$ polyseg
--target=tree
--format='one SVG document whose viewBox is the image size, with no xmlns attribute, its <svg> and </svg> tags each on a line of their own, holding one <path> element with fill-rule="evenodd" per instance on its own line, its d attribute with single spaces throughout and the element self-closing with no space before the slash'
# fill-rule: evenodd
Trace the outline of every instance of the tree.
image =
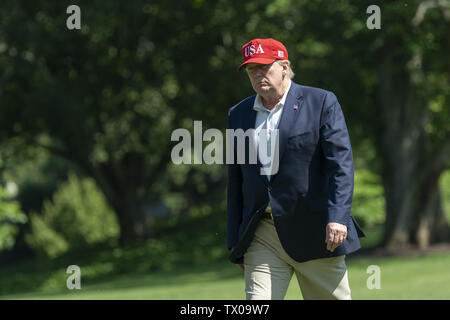
<svg viewBox="0 0 450 320">
<path fill-rule="evenodd" d="M 373 168 L 382 175 L 386 201 L 386 225 L 383 245 L 389 248 L 400 248 L 413 244 L 424 247 L 433 242 L 449 240 L 449 229 L 442 207 L 438 182 L 440 176 L 450 163 L 450 110 L 448 106 L 450 99 L 450 59 L 450 41 L 448 34 L 450 27 L 450 9 L 447 2 L 430 1 L 390 2 L 381 4 L 381 30 L 369 30 L 366 26 L 366 8 L 372 3 L 368 2 L 337 1 L 332 7 L 320 1 L 312 1 L 308 3 L 277 1 L 277 14 L 288 8 L 286 20 L 295 21 L 295 30 L 301 30 L 290 41 L 290 47 L 297 48 L 295 61 L 310 83 L 327 88 L 333 88 L 342 102 L 354 141 L 359 141 L 369 137 L 375 146 L 379 163 Z"/>
<path fill-rule="evenodd" d="M 396 28 L 389 31 L 382 46 L 378 50 L 378 65 L 376 71 L 380 80 L 376 88 L 375 97 L 381 109 L 381 122 L 377 143 L 380 153 L 384 154 L 383 161 L 383 173 L 387 206 L 385 245 L 389 247 L 402 247 L 412 242 L 422 247 L 427 247 L 430 242 L 444 241 L 449 239 L 449 232 L 440 197 L 439 178 L 450 163 L 450 129 L 448 125 L 450 118 L 449 102 L 450 98 L 450 62 L 448 58 L 450 51 L 450 42 L 448 36 L 450 28 L 450 8 L 438 6 L 425 13 L 423 8 L 429 4 L 439 2 L 425 1 L 415 3 L 407 8 L 391 5 L 385 16 L 387 22 L 395 23 Z"/>
<path fill-rule="evenodd" d="M 240 57 L 228 60 L 225 54 L 231 44 L 227 37 L 226 26 L 232 18 L 245 20 L 245 13 L 235 15 L 235 8 L 223 0 L 219 3 L 164 1 L 107 1 L 88 1 L 79 3 L 81 11 L 81 30 L 67 30 L 66 25 L 67 16 L 65 4 L 45 1 L 2 1 L 0 12 L 0 66 L 3 71 L 0 87 L 1 107 L 0 138 L 6 140 L 19 136 L 27 145 L 41 147 L 76 164 L 89 176 L 93 177 L 117 215 L 121 230 L 122 243 L 150 236 L 144 224 L 145 207 L 150 201 L 159 201 L 173 186 L 168 169 L 170 165 L 171 132 L 178 127 L 189 127 L 194 119 L 201 119 L 205 126 L 226 127 L 226 108 L 234 104 L 242 88 L 228 81 Z M 180 170 L 186 183 L 182 188 L 192 199 L 206 193 L 223 192 L 223 178 L 192 166 L 187 170 Z M 209 187 L 200 192 L 195 183 L 199 177 Z M 207 201 L 216 200 L 212 195 Z"/>
</svg>

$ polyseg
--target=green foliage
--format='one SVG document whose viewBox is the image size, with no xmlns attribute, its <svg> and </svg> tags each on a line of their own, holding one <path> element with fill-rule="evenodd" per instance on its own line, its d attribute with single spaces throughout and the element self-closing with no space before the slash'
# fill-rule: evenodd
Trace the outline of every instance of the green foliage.
<svg viewBox="0 0 450 320">
<path fill-rule="evenodd" d="M 74 264 L 80 266 L 82 273 L 82 282 L 91 284 L 107 280 L 115 276 L 131 274 L 141 277 L 156 271 L 171 271 L 176 270 L 181 266 L 185 267 L 192 266 L 199 268 L 215 263 L 227 261 L 226 236 L 226 214 L 224 202 L 211 206 L 206 206 L 195 209 L 192 215 L 173 216 L 169 218 L 154 221 L 152 225 L 155 238 L 131 245 L 127 245 L 119 248 L 110 243 L 87 247 L 80 250 L 61 253 L 52 259 L 42 255 L 35 260 L 25 261 L 17 265 L 0 268 L 0 278 L 2 282 L 0 289 L 0 295 L 37 290 L 55 290 L 66 289 L 67 274 L 65 272 L 67 266 Z M 53 235 L 49 234 L 46 239 L 51 239 Z"/>
<path fill-rule="evenodd" d="M 26 235 L 26 240 L 29 246 L 33 249 L 39 254 L 45 255 L 48 257 L 53 258 L 65 252 L 69 249 L 69 245 L 62 235 L 53 230 L 39 215 L 35 214 L 30 214 L 30 222 L 32 229 L 32 233 Z"/>
<path fill-rule="evenodd" d="M 27 235 L 27 243 L 38 252 L 49 257 L 55 257 L 69 250 L 76 249 L 86 246 L 117 239 L 119 232 L 118 224 L 113 213 L 106 203 L 103 194 L 98 190 L 94 181 L 89 178 L 80 179 L 75 174 L 70 174 L 68 181 L 64 183 L 54 195 L 52 201 L 46 200 L 44 203 L 41 215 L 33 212 L 30 217 L 32 233 Z"/>
<path fill-rule="evenodd" d="M 170 163 L 171 131 L 195 120 L 202 120 L 206 127 L 225 128 L 226 109 L 251 92 L 247 79 L 236 85 L 236 65 L 240 59 L 239 50 L 244 40 L 241 28 L 247 21 L 246 11 L 254 11 L 238 1 L 151 1 L 139 0 L 127 3 L 119 1 L 82 1 L 82 30 L 69 31 L 65 26 L 67 4 L 39 0 L 26 5 L 18 1 L 5 0 L 0 3 L 0 66 L 4 75 L 0 83 L 1 113 L 9 116 L 0 118 L 0 140 L 21 137 L 29 145 L 41 146 L 67 159 L 82 169 L 84 174 L 101 179 L 98 183 L 108 198 L 118 215 L 128 215 L 130 219 L 120 219 L 121 223 L 140 221 L 143 212 L 132 212 L 130 203 L 141 209 L 151 202 L 159 202 L 166 196 L 178 212 L 204 201 L 208 189 L 208 201 L 215 202 L 212 193 L 223 195 L 223 187 L 210 188 L 218 180 L 197 166 L 190 167 L 184 186 L 173 186 L 166 166 Z M 122 237 L 134 227 L 122 226 Z M 118 208 L 130 208 L 129 212 L 118 212 Z M 223 182 L 224 171 L 220 170 L 220 178 Z"/>
<path fill-rule="evenodd" d="M 440 179 L 441 198 L 443 202 L 442 205 L 446 215 L 448 221 L 450 224 L 450 170 L 446 170 L 442 175 Z"/>
<path fill-rule="evenodd" d="M 384 223 L 385 219 L 385 211 L 384 190 L 380 181 L 380 177 L 366 170 L 359 170 L 355 172 L 355 182 L 354 195 L 352 209 L 352 214 L 357 220 L 361 227 L 372 227 Z"/>
<path fill-rule="evenodd" d="M 0 186 L 0 251 L 11 248 L 15 242 L 15 238 L 18 232 L 18 224 L 23 224 L 27 222 L 27 216 L 21 211 L 19 202 L 9 199 L 11 198 L 8 194 L 7 190 Z"/>
<path fill-rule="evenodd" d="M 40 212 L 44 201 L 51 198 L 61 184 L 66 181 L 68 172 L 77 172 L 77 167 L 63 158 L 54 155 L 42 148 L 28 147 L 21 142 L 17 141 L 9 142 L 7 147 L 15 151 L 15 154 L 10 156 L 3 172 L 3 179 L 6 181 L 12 181 L 16 184 L 18 189 L 17 198 L 21 205 L 22 210 L 26 213 L 33 211 Z M 0 149 L 0 153 L 3 157 L 4 150 Z M 19 147 L 22 154 L 17 153 Z"/>
</svg>

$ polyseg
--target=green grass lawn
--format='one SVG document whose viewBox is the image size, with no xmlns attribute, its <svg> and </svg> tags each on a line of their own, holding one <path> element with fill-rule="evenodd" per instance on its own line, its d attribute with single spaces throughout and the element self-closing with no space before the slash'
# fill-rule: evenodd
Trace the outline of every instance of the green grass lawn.
<svg viewBox="0 0 450 320">
<path fill-rule="evenodd" d="M 160 299 L 192 299 L 196 300 L 213 299 L 245 299 L 243 273 L 236 267 L 227 261 L 185 269 L 180 267 L 172 271 L 159 271 L 144 275 L 129 275 L 117 276 L 92 284 L 87 281 L 83 281 L 83 266 L 81 266 L 81 290 L 62 289 L 58 290 L 37 290 L 33 292 L 0 296 L 0 299 Z M 450 299 L 450 253 L 434 253 L 415 257 L 356 257 L 347 259 L 349 278 L 353 299 Z M 366 285 L 369 275 L 366 268 L 371 265 L 378 265 L 381 270 L 381 288 L 369 290 Z M 287 292 L 286 299 L 301 299 L 300 290 L 294 275 Z M 64 282 L 60 287 L 66 287 Z M 65 274 L 65 269 L 60 271 Z"/>
</svg>

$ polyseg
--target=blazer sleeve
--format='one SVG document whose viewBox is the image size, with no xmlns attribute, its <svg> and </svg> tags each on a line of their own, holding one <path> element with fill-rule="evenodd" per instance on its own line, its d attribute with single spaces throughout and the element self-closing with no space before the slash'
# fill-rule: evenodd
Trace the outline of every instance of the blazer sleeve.
<svg viewBox="0 0 450 320">
<path fill-rule="evenodd" d="M 239 230 L 242 219 L 243 198 L 242 193 L 242 175 L 240 165 L 236 162 L 237 157 L 235 149 L 233 163 L 227 163 L 227 246 L 229 250 L 238 243 L 239 237 Z M 234 129 L 231 125 L 231 117 L 230 112 L 228 114 L 227 129 Z M 229 152 L 232 150 L 226 150 Z"/>
<path fill-rule="evenodd" d="M 340 105 L 336 97 L 333 93 L 329 92 L 325 99 L 320 122 L 320 139 L 321 149 L 325 158 L 325 164 L 328 180 L 329 178 L 327 209 L 328 214 L 327 218 L 327 222 L 335 222 L 346 225 L 350 225 L 351 217 L 350 213 L 352 201 L 354 184 L 354 170 L 352 150 L 349 135 L 343 113 Z"/>
</svg>

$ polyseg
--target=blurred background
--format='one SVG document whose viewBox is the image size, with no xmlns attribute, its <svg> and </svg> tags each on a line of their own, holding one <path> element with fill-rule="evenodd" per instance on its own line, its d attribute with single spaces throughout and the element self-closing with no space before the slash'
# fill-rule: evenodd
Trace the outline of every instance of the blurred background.
<svg viewBox="0 0 450 320">
<path fill-rule="evenodd" d="M 102 299 L 245 299 L 243 273 L 226 259 L 226 165 L 176 165 L 171 162 L 172 131 L 184 127 L 193 133 L 193 120 L 202 121 L 203 129 L 216 128 L 225 131 L 228 108 L 253 93 L 246 72 L 235 72 L 241 61 L 240 47 L 253 38 L 274 38 L 286 44 L 297 83 L 334 91 L 343 109 L 352 141 L 356 173 L 352 212 L 366 233 L 361 251 L 347 258 L 353 299 L 450 299 L 450 168 L 450 1 L 424 1 L 279 0 L 82 1 L 2 0 L 0 4 L 0 298 Z M 78 265 L 81 270 L 81 290 L 66 289 L 68 265 Z M 81 9 L 81 29 L 68 30 L 66 9 L 74 3 Z M 370 30 L 365 24 L 372 14 L 365 12 L 372 3 L 381 8 L 381 29 Z M 367 284 L 369 265 L 381 267 L 381 289 L 370 290 Z M 292 281 L 286 299 L 301 298 L 296 280 Z"/>
</svg>

